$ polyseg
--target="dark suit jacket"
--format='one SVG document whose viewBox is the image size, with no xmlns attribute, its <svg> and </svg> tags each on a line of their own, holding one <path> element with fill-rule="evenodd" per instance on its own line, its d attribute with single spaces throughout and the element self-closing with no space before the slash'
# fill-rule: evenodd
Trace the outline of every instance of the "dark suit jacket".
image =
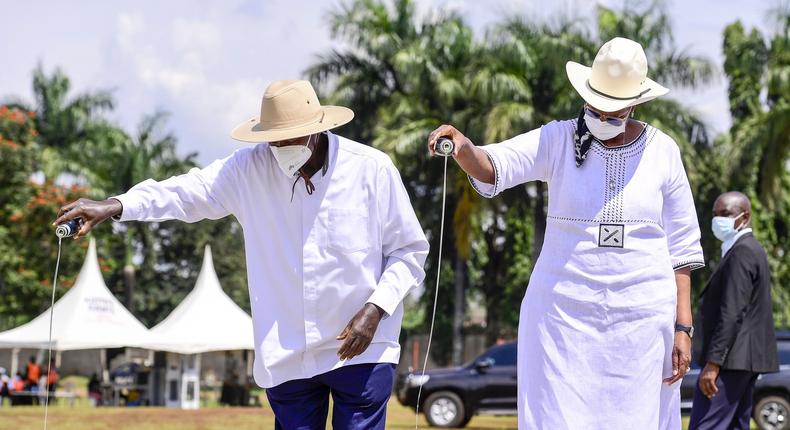
<svg viewBox="0 0 790 430">
<path fill-rule="evenodd" d="M 716 268 L 701 295 L 701 302 L 695 329 L 702 339 L 694 339 L 697 361 L 702 367 L 708 362 L 719 364 L 723 369 L 742 370 L 763 373 L 778 371 L 777 349 L 773 321 L 769 266 L 765 251 L 750 232 L 738 239 Z"/>
</svg>

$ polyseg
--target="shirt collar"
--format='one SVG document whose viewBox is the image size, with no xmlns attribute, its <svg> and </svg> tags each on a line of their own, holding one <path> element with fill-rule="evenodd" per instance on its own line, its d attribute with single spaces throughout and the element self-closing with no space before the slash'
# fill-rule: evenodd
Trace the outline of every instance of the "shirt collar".
<svg viewBox="0 0 790 430">
<path fill-rule="evenodd" d="M 338 148 L 339 144 L 337 135 L 327 131 L 328 144 L 326 157 L 323 167 L 316 172 L 310 180 L 314 183 L 320 183 L 324 177 L 328 176 L 330 171 L 334 165 L 337 157 Z"/>
<path fill-rule="evenodd" d="M 722 251 L 722 257 L 724 257 L 727 253 L 737 241 L 741 237 L 746 234 L 752 232 L 752 228 L 744 228 L 738 232 L 730 238 L 722 243 L 721 247 Z"/>
</svg>

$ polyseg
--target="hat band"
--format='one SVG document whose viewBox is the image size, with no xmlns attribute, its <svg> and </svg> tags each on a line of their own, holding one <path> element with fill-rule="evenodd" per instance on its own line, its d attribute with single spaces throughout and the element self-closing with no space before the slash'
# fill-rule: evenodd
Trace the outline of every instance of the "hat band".
<svg viewBox="0 0 790 430">
<path fill-rule="evenodd" d="M 260 123 L 267 131 L 286 130 L 298 129 L 299 128 L 323 123 L 326 113 L 322 108 L 319 114 L 305 122 L 301 122 L 296 124 L 288 125 L 284 125 L 288 122 L 271 122 L 265 123 L 261 120 Z"/>
<path fill-rule="evenodd" d="M 590 85 L 589 80 L 587 80 L 586 84 L 589 89 L 598 95 L 617 100 L 632 100 L 641 98 L 645 94 L 651 90 L 651 88 L 646 89 L 635 96 L 627 97 L 619 97 L 607 94 L 596 89 Z"/>
</svg>

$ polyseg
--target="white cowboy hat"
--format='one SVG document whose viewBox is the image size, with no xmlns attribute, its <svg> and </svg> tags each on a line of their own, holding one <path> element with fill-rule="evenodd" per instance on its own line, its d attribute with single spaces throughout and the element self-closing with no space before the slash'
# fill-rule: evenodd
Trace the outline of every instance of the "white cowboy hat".
<svg viewBox="0 0 790 430">
<path fill-rule="evenodd" d="M 667 94 L 669 90 L 647 77 L 648 64 L 642 45 L 636 42 L 625 38 L 617 37 L 602 45 L 593 62 L 592 67 L 588 67 L 572 61 L 566 62 L 566 71 L 571 84 L 587 103 L 597 109 L 606 112 L 615 112 L 625 108 L 646 102 L 663 95 Z"/>
<path fill-rule="evenodd" d="M 267 88 L 262 99 L 260 116 L 252 118 L 239 125 L 231 131 L 231 138 L 246 142 L 272 142 L 296 138 L 322 132 L 350 122 L 354 116 L 354 112 L 346 107 L 334 106 L 321 106 L 315 91 L 310 83 L 304 80 L 282 80 L 271 83 Z"/>
</svg>

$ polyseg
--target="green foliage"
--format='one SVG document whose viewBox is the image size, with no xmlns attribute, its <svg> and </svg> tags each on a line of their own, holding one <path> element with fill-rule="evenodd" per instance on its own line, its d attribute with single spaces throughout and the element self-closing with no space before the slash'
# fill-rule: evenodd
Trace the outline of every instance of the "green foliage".
<svg viewBox="0 0 790 430">
<path fill-rule="evenodd" d="M 0 296 L 0 330 L 26 322 L 48 307 L 57 246 L 51 223 L 62 205 L 79 197 L 101 199 L 124 192 L 146 178 L 164 179 L 194 167 L 194 154 L 178 156 L 176 137 L 166 130 L 166 114 L 159 112 L 144 118 L 135 134 L 131 136 L 101 115 L 115 106 L 109 92 L 101 91 L 70 95 L 70 80 L 58 69 L 48 76 L 39 65 L 32 76 L 36 106 L 25 108 L 26 103 L 18 101 L 0 107 L 0 155 L 5 173 L 0 178 Z M 109 288 L 149 327 L 163 319 L 191 289 L 201 266 L 204 244 L 211 244 L 214 249 L 214 260 L 220 281 L 230 296 L 243 308 L 249 310 L 241 229 L 235 219 L 226 219 L 187 225 L 179 223 L 106 223 L 95 228 L 92 234 L 98 240 L 100 264 Z M 62 295 L 73 283 L 85 254 L 88 242 L 65 240 L 57 294 Z M 44 177 L 43 185 L 30 181 L 34 173 Z"/>
<path fill-rule="evenodd" d="M 729 25 L 724 32 L 725 73 L 730 81 L 729 94 L 734 123 L 728 134 L 721 139 L 719 158 L 719 174 L 725 187 L 742 191 L 749 196 L 753 206 L 753 222 L 756 236 L 767 251 L 773 277 L 774 318 L 778 327 L 790 327 L 790 313 L 787 306 L 790 295 L 790 261 L 787 257 L 790 227 L 790 202 L 789 198 L 790 174 L 788 167 L 790 160 L 790 52 L 790 10 L 785 7 L 774 10 L 778 29 L 767 38 L 756 29 L 747 32 L 739 21 Z"/>
<path fill-rule="evenodd" d="M 444 255 L 437 256 L 443 160 L 427 156 L 426 135 L 442 123 L 452 123 L 478 144 L 501 141 L 553 120 L 576 117 L 582 103 L 563 73 L 568 59 L 590 65 L 600 44 L 616 36 L 632 38 L 645 46 L 652 78 L 674 89 L 700 87 L 715 77 L 714 66 L 706 59 L 677 48 L 663 2 L 636 1 L 617 10 L 599 6 L 591 29 L 562 16 L 552 24 L 538 23 L 519 16 L 506 17 L 478 38 L 460 16 L 437 9 L 419 17 L 414 0 L 351 0 L 341 3 L 329 17 L 332 35 L 345 46 L 319 58 L 306 72 L 327 102 L 353 107 L 357 118 L 337 132 L 386 151 L 398 166 L 415 209 L 431 243 L 424 294 L 417 306 L 407 306 L 403 333 L 412 334 L 427 331 L 434 298 L 434 279 L 440 260 L 442 269 L 433 358 L 440 363 L 450 361 L 454 330 L 454 298 L 459 288 L 465 297 L 480 297 L 487 311 L 485 329 L 489 341 L 515 337 L 521 301 L 543 241 L 547 198 L 543 184 L 515 187 L 489 202 L 474 194 L 465 175 L 452 163 L 448 166 L 447 221 Z M 102 116 L 116 105 L 107 90 L 71 95 L 69 79 L 57 69 L 49 75 L 39 66 L 33 74 L 34 105 L 16 102 L 0 107 L 0 156 L 5 172 L 0 182 L 0 329 L 23 323 L 46 309 L 56 248 L 49 222 L 63 203 L 83 195 L 98 199 L 123 192 L 146 178 L 162 179 L 194 167 L 194 154 L 178 155 L 176 138 L 167 129 L 167 114 L 158 112 L 144 118 L 135 133 L 128 133 Z M 669 134 L 680 146 L 697 205 L 707 260 L 718 261 L 720 243 L 709 233 L 711 206 L 719 193 L 735 188 L 753 199 L 755 233 L 767 250 L 774 278 L 775 322 L 780 326 L 790 325 L 790 261 L 787 257 L 790 208 L 788 161 L 790 157 L 790 13 L 781 7 L 774 10 L 776 30 L 767 35 L 735 23 L 723 30 L 723 46 L 733 127 L 713 139 L 698 116 L 677 99 L 663 98 L 638 106 L 636 116 Z M 109 286 L 149 327 L 162 319 L 190 291 L 199 270 L 205 244 L 212 244 L 216 270 L 227 293 L 249 311 L 242 232 L 237 220 L 228 218 L 219 221 L 105 224 L 93 231 L 99 242 L 102 269 Z M 65 246 L 59 295 L 70 286 L 82 260 L 85 242 L 68 242 Z M 702 286 L 712 266 L 694 273 L 695 290 Z M 44 183 L 30 182 L 35 173 Z"/>
<path fill-rule="evenodd" d="M 480 41 L 460 17 L 434 9 L 421 21 L 411 1 L 356 0 L 343 3 L 331 16 L 333 35 L 349 47 L 319 58 L 306 72 L 331 101 L 353 107 L 359 115 L 342 133 L 372 144 L 389 153 L 397 164 L 434 251 L 428 263 L 429 283 L 422 301 L 423 313 L 431 311 L 433 293 L 430 279 L 435 275 L 441 178 L 440 161 L 428 159 L 425 149 L 426 135 L 441 123 L 452 123 L 478 144 L 504 140 L 555 119 L 575 118 L 582 103 L 563 72 L 567 60 L 590 64 L 602 43 L 618 35 L 641 42 L 649 59 L 650 77 L 674 89 L 694 88 L 707 84 L 715 77 L 714 65 L 706 58 L 692 55 L 676 46 L 665 5 L 661 2 L 629 2 L 619 10 L 599 6 L 595 26 L 590 30 L 575 20 L 561 17 L 552 24 L 535 23 L 521 16 L 509 17 L 491 27 Z M 756 219 L 775 271 L 778 303 L 786 299 L 787 269 L 783 260 L 787 238 L 786 196 L 781 193 L 786 177 L 788 123 L 786 101 L 789 78 L 786 13 L 776 13 L 781 29 L 768 47 L 759 34 L 734 27 L 725 30 L 725 72 L 730 81 L 730 99 L 735 124 L 731 133 L 711 139 L 702 120 L 682 103 L 667 97 L 638 106 L 636 116 L 669 134 L 680 146 L 696 200 L 706 254 L 715 260 L 720 245 L 708 232 L 712 202 L 720 192 L 732 188 L 745 189 L 762 200 L 764 218 Z M 452 165 L 448 172 L 448 209 L 454 213 L 446 240 L 455 244 L 440 257 L 444 260 L 437 327 L 438 333 L 451 333 L 453 269 L 458 258 L 466 262 L 469 292 L 481 292 L 488 310 L 486 329 L 490 339 L 515 333 L 520 301 L 542 242 L 546 203 L 545 187 L 538 185 L 513 188 L 489 203 L 472 194 L 464 176 Z M 451 339 L 442 335 L 434 359 L 446 358 Z M 711 268 L 695 272 L 694 285 L 702 285 Z M 767 106 L 758 95 L 767 92 Z"/>
<path fill-rule="evenodd" d="M 0 159 L 5 172 L 0 178 L 0 231 L 0 307 L 0 328 L 7 328 L 25 322 L 48 307 L 57 248 L 50 225 L 54 218 L 54 210 L 82 190 L 76 187 L 64 188 L 47 182 L 40 184 L 31 181 L 39 155 L 38 134 L 35 128 L 35 113 L 18 108 L 0 107 Z M 71 246 L 67 243 L 65 247 L 67 251 L 62 260 L 62 268 L 73 274 L 60 277 L 60 295 L 73 283 L 74 275 L 82 259 L 74 255 L 67 255 Z"/>
</svg>

